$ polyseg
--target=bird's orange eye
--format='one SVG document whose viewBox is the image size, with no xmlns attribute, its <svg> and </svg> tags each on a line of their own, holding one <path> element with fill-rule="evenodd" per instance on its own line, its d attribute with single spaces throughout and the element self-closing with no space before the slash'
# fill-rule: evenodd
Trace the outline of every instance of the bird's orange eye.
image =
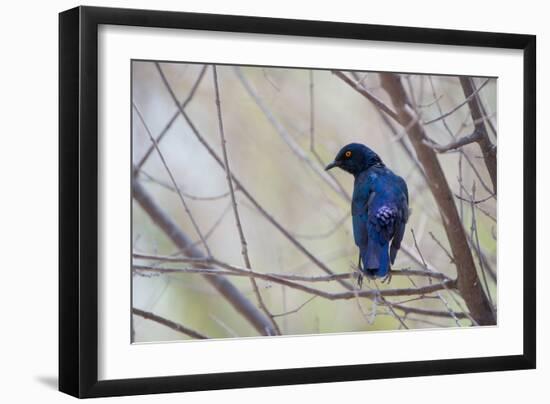
<svg viewBox="0 0 550 404">
<path fill-rule="evenodd" d="M 345 153 L 345 157 L 347 158 L 351 157 L 352 153 L 351 151 L 346 151 Z"/>
</svg>

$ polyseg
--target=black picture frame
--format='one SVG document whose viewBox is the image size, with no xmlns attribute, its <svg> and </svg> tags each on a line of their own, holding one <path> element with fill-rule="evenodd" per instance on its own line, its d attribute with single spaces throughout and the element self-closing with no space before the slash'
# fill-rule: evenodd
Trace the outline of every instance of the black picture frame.
<svg viewBox="0 0 550 404">
<path fill-rule="evenodd" d="M 77 397 L 95 397 L 313 383 L 495 371 L 535 368 L 536 364 L 536 160 L 536 107 L 536 36 L 528 35 L 403 27 L 285 19 L 144 10 L 79 7 L 60 13 L 59 18 L 59 301 L 59 390 Z M 524 171 L 524 197 L 523 330 L 523 351 L 521 355 L 392 363 L 289 369 L 99 381 L 97 376 L 98 366 L 98 165 L 98 28 L 100 24 L 301 36 L 447 45 L 518 49 L 523 51 L 524 69 L 523 111 Z"/>
</svg>

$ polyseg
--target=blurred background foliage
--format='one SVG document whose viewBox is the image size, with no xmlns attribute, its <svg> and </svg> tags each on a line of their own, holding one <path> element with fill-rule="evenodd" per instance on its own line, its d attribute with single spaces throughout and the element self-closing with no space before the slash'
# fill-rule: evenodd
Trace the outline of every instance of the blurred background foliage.
<svg viewBox="0 0 550 404">
<path fill-rule="evenodd" d="M 449 248 L 436 203 L 419 169 L 400 143 L 408 141 L 404 133 L 393 134 L 374 106 L 329 71 L 280 68 L 218 66 L 221 106 L 231 169 L 263 207 L 309 250 L 337 273 L 350 272 L 357 261 L 357 249 L 353 240 L 349 202 L 333 189 L 292 151 L 238 77 L 237 68 L 273 116 L 313 162 L 322 168 L 311 151 L 313 125 L 315 151 L 324 163 L 330 162 L 341 147 L 350 142 L 364 143 L 377 152 L 388 166 L 408 182 L 411 214 L 403 244 L 417 254 L 410 229 L 414 230 L 419 250 L 430 265 L 450 277 L 456 277 L 456 269 L 444 250 Z M 206 200 L 185 199 L 203 234 L 208 234 L 207 242 L 216 259 L 243 267 L 240 243 L 231 206 L 225 173 L 196 138 L 180 115 L 158 145 L 181 190 L 190 196 L 214 198 Z M 199 274 L 159 274 L 134 271 L 132 275 L 133 306 L 159 315 L 199 331 L 213 338 L 258 336 L 257 331 Z M 399 329 L 402 325 L 385 305 L 361 298 L 361 309 L 356 299 L 331 301 L 273 283 L 257 280 L 260 292 L 271 313 L 277 315 L 276 320 L 283 334 L 292 335 Z M 313 275 L 324 274 L 271 225 L 238 191 L 236 196 L 253 269 L 260 272 Z M 154 137 L 158 136 L 177 110 L 153 62 L 135 60 L 132 64 L 132 97 Z M 403 74 L 402 79 L 422 121 L 428 121 L 464 102 L 464 95 L 457 77 Z M 452 191 L 468 199 L 460 182 L 469 193 L 475 181 L 477 200 L 490 196 L 490 180 L 476 143 L 463 147 L 461 152 L 442 153 L 438 156 Z M 190 238 L 199 239 L 176 193 L 166 187 L 171 181 L 157 153 L 153 151 L 143 166 L 137 179 Z M 221 149 L 212 73 L 209 67 L 186 110 L 201 133 L 221 156 Z M 487 269 L 490 294 L 496 306 L 496 198 L 490 198 L 476 206 L 475 215 L 481 250 Z M 155 255 L 178 255 L 178 250 L 137 204 L 133 202 L 133 252 Z M 446 118 L 425 126 L 430 139 L 442 145 L 452 140 L 449 133 L 462 137 L 472 132 L 473 124 L 467 107 L 462 107 Z M 404 302 L 407 306 L 444 311 L 462 312 L 466 308 L 459 295 L 445 290 L 432 295 L 388 298 L 390 302 Z M 199 77 L 203 64 L 162 63 L 162 68 L 178 99 L 184 99 Z M 178 340 L 190 337 L 148 320 L 134 316 L 132 335 L 135 342 Z M 470 326 L 470 320 L 409 314 L 405 319 L 409 328 Z M 133 161 L 135 165 L 152 144 L 134 109 L 132 120 Z M 363 288 L 410 288 L 429 284 L 432 279 L 394 276 L 389 285 L 365 281 Z M 496 79 L 491 79 L 479 93 L 487 112 L 487 118 L 496 123 Z M 355 72 L 362 84 L 383 101 L 391 105 L 376 72 Z M 470 203 L 457 199 L 456 203 L 467 233 L 471 234 L 472 212 Z M 231 281 L 256 305 L 256 300 L 249 278 L 230 277 Z M 398 255 L 394 268 L 422 269 L 421 265 L 402 250 Z M 333 174 L 350 195 L 353 187 L 353 177 L 341 171 Z M 342 286 L 335 282 L 312 285 L 328 291 L 342 291 Z M 478 87 L 487 79 L 474 78 Z"/>
</svg>

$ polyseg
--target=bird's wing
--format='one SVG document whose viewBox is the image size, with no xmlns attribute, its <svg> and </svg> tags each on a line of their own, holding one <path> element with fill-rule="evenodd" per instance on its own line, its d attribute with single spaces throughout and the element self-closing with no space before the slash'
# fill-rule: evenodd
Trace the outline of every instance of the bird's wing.
<svg viewBox="0 0 550 404">
<path fill-rule="evenodd" d="M 407 220 L 405 219 L 400 219 L 395 234 L 393 238 L 390 250 L 390 260 L 391 264 L 393 264 L 395 260 L 397 253 L 400 248 L 401 242 L 403 238 L 405 230 L 405 228 Z"/>
<path fill-rule="evenodd" d="M 395 175 L 397 185 L 402 194 L 404 195 L 407 206 L 409 201 L 408 196 L 408 189 L 407 185 L 405 181 L 402 177 Z"/>
<path fill-rule="evenodd" d="M 361 202 L 352 203 L 352 218 L 354 238 L 356 245 L 361 248 L 366 248 L 368 241 L 368 230 L 367 226 L 368 222 L 368 206 L 370 202 L 375 195 L 375 192 L 367 192 L 367 198 L 362 200 Z"/>
<path fill-rule="evenodd" d="M 390 250 L 390 261 L 392 265 L 394 263 L 397 252 L 400 248 L 401 242 L 403 238 L 407 221 L 408 221 L 409 212 L 408 201 L 408 189 L 405 181 L 401 177 L 397 176 L 398 181 L 397 182 L 400 188 L 401 192 L 401 196 L 397 203 L 400 215 L 399 220 L 396 227 Z"/>
<path fill-rule="evenodd" d="M 396 231 L 396 226 L 400 221 L 400 213 L 398 208 L 392 203 L 383 203 L 374 205 L 369 211 L 369 236 L 375 239 L 380 244 L 384 244 L 392 239 Z"/>
<path fill-rule="evenodd" d="M 368 219 L 368 206 L 376 194 L 371 189 L 371 185 L 368 179 L 362 179 L 359 184 L 356 184 L 352 201 L 352 217 L 353 231 L 355 243 L 359 248 L 366 248 L 368 240 L 368 231 L 367 227 Z"/>
<path fill-rule="evenodd" d="M 408 195 L 406 183 L 402 178 L 391 173 L 380 180 L 379 189 L 382 191 L 379 197 L 375 197 L 368 208 L 369 212 L 369 223 L 372 227 L 373 235 L 377 238 L 379 243 L 385 243 L 394 240 L 393 244 L 398 250 L 404 232 L 408 214 Z"/>
</svg>

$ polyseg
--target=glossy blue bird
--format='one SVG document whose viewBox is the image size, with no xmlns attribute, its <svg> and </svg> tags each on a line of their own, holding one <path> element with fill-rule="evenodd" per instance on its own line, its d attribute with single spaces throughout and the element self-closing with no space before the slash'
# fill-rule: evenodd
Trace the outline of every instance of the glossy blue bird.
<svg viewBox="0 0 550 404">
<path fill-rule="evenodd" d="M 355 180 L 351 206 L 353 223 L 353 231 L 355 242 L 359 249 L 359 270 L 369 278 L 382 278 L 390 280 L 391 270 L 404 235 L 409 213 L 408 202 L 408 189 L 405 181 L 386 167 L 378 155 L 372 150 L 364 145 L 356 143 L 351 143 L 342 148 L 335 157 L 334 161 L 327 166 L 326 170 L 338 167 L 354 176 Z M 363 283 L 360 275 L 359 280 L 359 286 Z"/>
</svg>

